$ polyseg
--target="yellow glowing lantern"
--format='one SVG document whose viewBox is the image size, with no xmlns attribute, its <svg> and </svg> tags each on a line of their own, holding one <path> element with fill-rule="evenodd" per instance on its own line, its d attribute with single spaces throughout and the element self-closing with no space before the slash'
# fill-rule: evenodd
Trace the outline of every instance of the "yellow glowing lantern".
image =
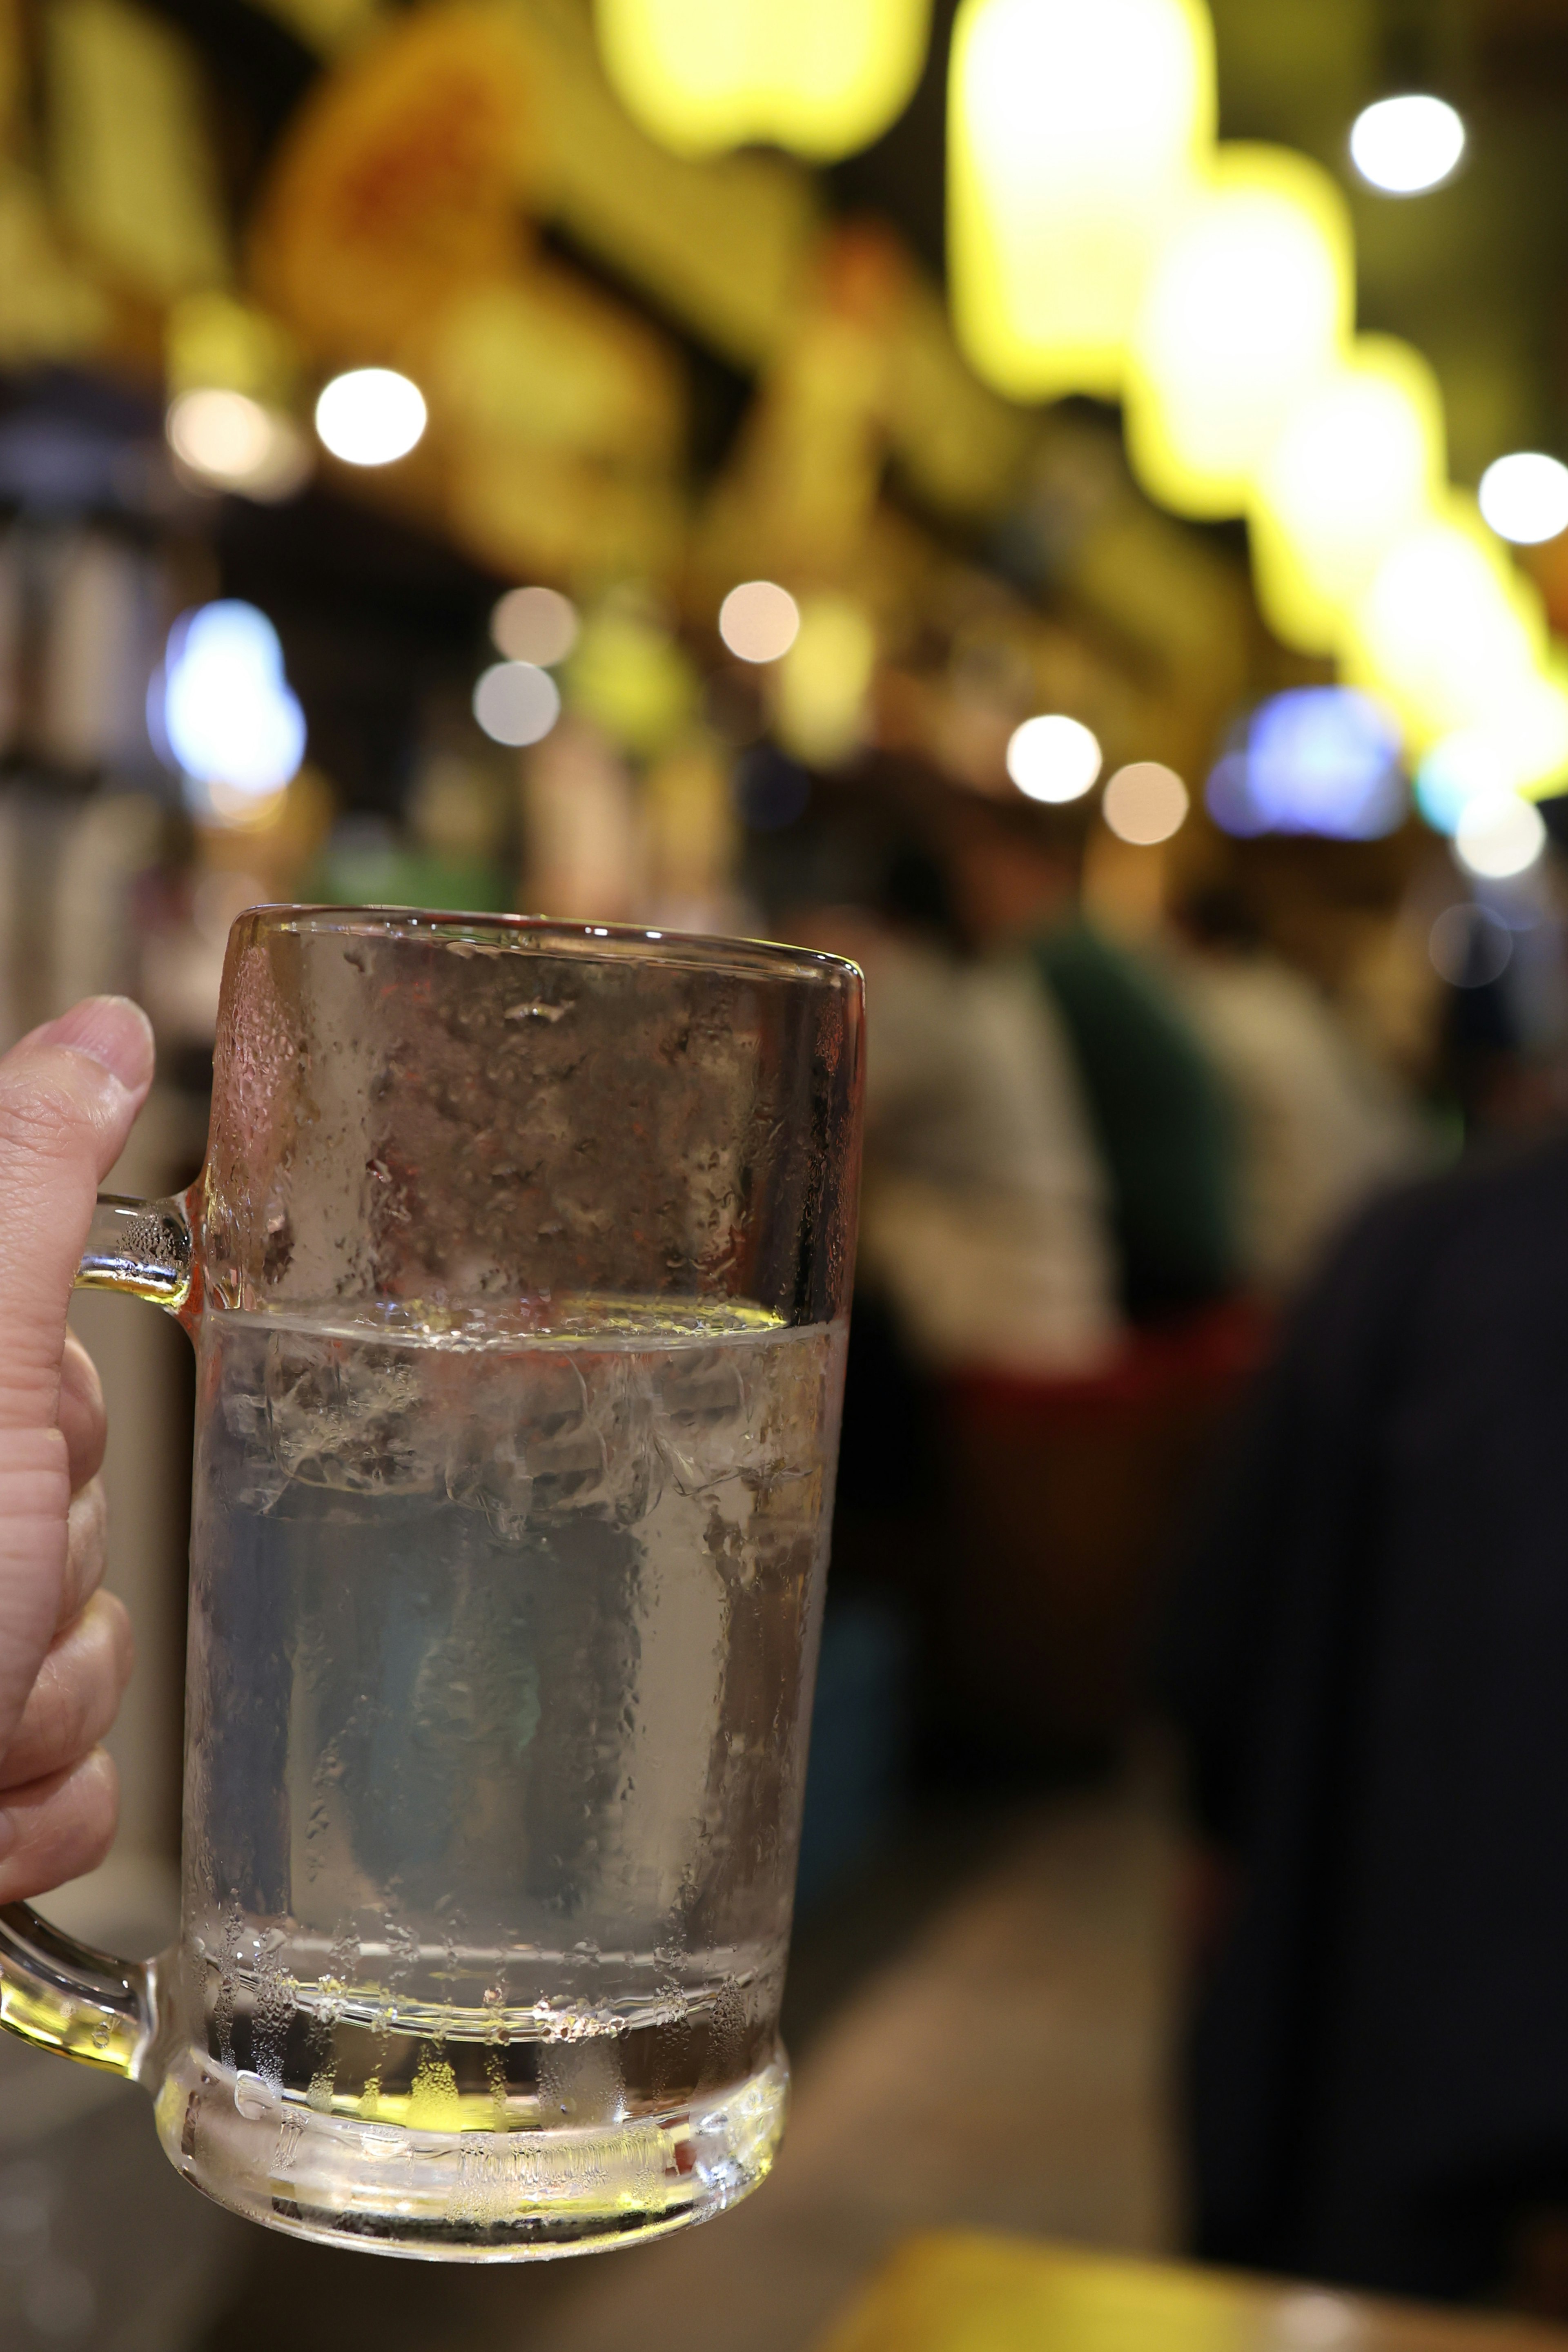
<svg viewBox="0 0 1568 2352">
<path fill-rule="evenodd" d="M 1561 790 L 1568 770 L 1568 674 L 1560 659 L 1524 681 L 1487 719 L 1438 738 L 1417 776 L 1417 796 L 1426 813 L 1446 829 L 1469 799 L 1510 792 L 1540 797 Z"/>
<path fill-rule="evenodd" d="M 1035 400 L 1078 390 L 1113 397 L 1121 392 L 1128 338 L 1157 248 L 1215 131 L 1214 36 L 1202 0 L 962 0 L 955 29 L 949 87 L 948 244 L 955 323 L 964 351 L 979 373 L 1009 396 Z"/>
<path fill-rule="evenodd" d="M 1419 352 L 1394 338 L 1358 338 L 1343 362 L 1294 401 L 1256 479 L 1249 517 L 1255 585 L 1265 617 L 1280 638 L 1304 650 L 1326 655 L 1336 649 L 1351 610 L 1388 551 L 1432 510 L 1446 472 L 1442 397 L 1433 371 Z"/>
<path fill-rule="evenodd" d="M 1145 488 L 1160 502 L 1188 515 L 1214 518 L 1242 513 L 1252 484 L 1295 399 L 1332 368 L 1349 339 L 1354 310 L 1354 251 L 1348 208 L 1334 181 L 1311 160 L 1283 149 L 1241 143 L 1223 146 L 1161 252 L 1133 334 L 1124 414 L 1129 456 Z"/>
<path fill-rule="evenodd" d="M 852 152 L 876 139 L 904 110 L 918 80 L 927 44 L 931 0 L 595 0 L 600 50 L 609 79 L 630 113 L 650 134 L 678 153 L 706 156 L 750 142 L 772 142 L 821 163 Z"/>
<path fill-rule="evenodd" d="M 876 654 L 876 635 L 871 618 L 855 600 L 836 593 L 825 593 L 801 600 L 799 632 L 779 663 L 773 690 L 775 729 L 782 747 L 810 765 L 832 769 L 849 757 L 863 738 Z"/>
<path fill-rule="evenodd" d="M 1351 616 L 1343 650 L 1346 675 L 1377 693 L 1394 709 L 1417 750 L 1456 730 L 1499 722 L 1509 710 L 1525 710 L 1546 662 L 1547 632 L 1539 593 L 1515 570 L 1468 498 L 1450 492 L 1436 513 L 1401 538 L 1384 557 Z"/>
</svg>

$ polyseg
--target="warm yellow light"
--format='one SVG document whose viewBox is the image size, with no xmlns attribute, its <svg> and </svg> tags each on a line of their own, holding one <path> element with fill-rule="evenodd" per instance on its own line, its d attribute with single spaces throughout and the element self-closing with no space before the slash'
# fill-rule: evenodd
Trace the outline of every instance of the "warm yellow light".
<svg viewBox="0 0 1568 2352">
<path fill-rule="evenodd" d="M 1393 708 L 1416 750 L 1452 731 L 1497 721 L 1508 709 L 1526 706 L 1543 668 L 1546 626 L 1539 595 L 1515 571 L 1468 499 L 1451 492 L 1438 513 L 1404 536 L 1385 555 L 1352 615 L 1343 649 L 1347 675 L 1369 687 Z"/>
<path fill-rule="evenodd" d="M 1419 523 L 1439 494 L 1446 461 L 1441 394 L 1432 369 L 1418 352 L 1391 337 L 1358 338 L 1343 362 L 1293 402 L 1258 475 L 1248 515 L 1255 583 L 1265 617 L 1276 635 L 1291 645 L 1322 655 L 1335 651 L 1350 610 L 1391 546 Z"/>
<path fill-rule="evenodd" d="M 1333 365 L 1349 337 L 1354 308 L 1354 253 L 1345 198 L 1327 173 L 1305 157 L 1270 146 L 1235 144 L 1218 148 L 1204 185 L 1176 226 L 1155 270 L 1132 339 L 1124 414 L 1129 456 L 1144 485 L 1157 500 L 1181 512 L 1207 518 L 1240 514 L 1253 481 L 1294 402 Z"/>
<path fill-rule="evenodd" d="M 178 461 L 191 473 L 212 487 L 237 490 L 258 501 L 282 500 L 301 488 L 310 470 L 309 455 L 303 437 L 290 418 L 236 391 L 214 386 L 183 391 L 172 402 L 166 416 L 166 437 Z"/>
<path fill-rule="evenodd" d="M 836 767 L 858 747 L 865 732 L 868 697 L 874 668 L 877 639 L 870 618 L 853 599 L 836 593 L 825 593 L 801 600 L 799 630 L 775 672 L 774 722 L 782 747 L 809 765 L 825 768 Z"/>
<path fill-rule="evenodd" d="M 870 144 L 904 110 L 919 78 L 929 33 L 929 0 L 595 0 L 598 37 L 605 70 L 627 110 L 654 137 L 679 153 L 706 156 L 752 141 L 775 143 L 822 163 Z"/>
<path fill-rule="evenodd" d="M 1562 790 L 1568 774 L 1568 678 L 1557 665 L 1533 676 L 1484 719 L 1440 737 L 1427 753 L 1416 775 L 1416 798 L 1426 816 L 1440 830 L 1450 830 L 1466 802 L 1484 793 L 1511 792 L 1541 797 Z"/>
<path fill-rule="evenodd" d="M 1121 390 L 1127 341 L 1155 252 L 1215 129 L 1213 30 L 1201 0 L 962 0 L 955 28 L 949 84 L 948 243 L 955 324 L 968 360 L 990 383 L 1014 397 L 1034 399 L 1079 390 L 1114 397 Z"/>
</svg>

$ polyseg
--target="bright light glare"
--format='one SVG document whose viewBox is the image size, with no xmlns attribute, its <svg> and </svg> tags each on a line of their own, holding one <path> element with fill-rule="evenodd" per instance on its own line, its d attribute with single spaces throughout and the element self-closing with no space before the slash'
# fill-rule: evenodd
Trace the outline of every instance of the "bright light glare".
<svg viewBox="0 0 1568 2352">
<path fill-rule="evenodd" d="M 517 748 L 540 741 L 555 726 L 561 706 L 559 689 L 546 669 L 526 661 L 507 661 L 491 666 L 481 676 L 475 688 L 472 705 L 475 718 L 485 733 L 494 740 Z"/>
<path fill-rule="evenodd" d="M 1214 33 L 1201 0 L 962 0 L 954 31 L 949 84 L 947 236 L 955 323 L 967 358 L 990 383 L 1017 399 L 1036 400 L 1078 391 L 1119 397 L 1128 340 L 1152 263 L 1216 126 Z"/>
<path fill-rule="evenodd" d="M 1128 452 L 1142 483 L 1158 501 L 1186 514 L 1214 517 L 1239 513 L 1294 400 L 1327 370 L 1349 335 L 1354 306 L 1354 254 L 1349 211 L 1342 191 L 1310 158 L 1263 145 L 1228 142 L 1218 148 L 1207 187 L 1179 219 L 1165 245 L 1133 337 L 1125 409 Z"/>
<path fill-rule="evenodd" d="M 392 370 L 368 368 L 351 371 L 329 381 L 319 396 L 315 410 L 315 427 L 325 446 L 343 462 L 368 467 L 388 464 L 407 454 L 417 444 L 426 427 L 427 411 L 422 394 L 409 379 Z"/>
<path fill-rule="evenodd" d="M 490 634 L 498 651 L 509 659 L 549 668 L 565 660 L 576 644 L 580 628 L 579 614 L 570 599 L 547 586 L 526 586 L 510 591 L 499 599 L 491 614 Z"/>
<path fill-rule="evenodd" d="M 1486 793 L 1472 797 L 1460 812 L 1455 830 L 1455 849 L 1460 863 L 1474 876 L 1500 880 L 1526 871 L 1541 856 L 1547 841 L 1546 829 L 1537 807 L 1512 793 Z"/>
<path fill-rule="evenodd" d="M 213 814 L 233 820 L 277 793 L 293 777 L 305 753 L 306 728 L 300 705 L 286 682 L 280 643 L 269 619 L 249 604 L 226 599 L 203 607 L 178 621 L 170 635 L 165 662 L 149 689 L 150 723 Z"/>
<path fill-rule="evenodd" d="M 1483 472 L 1478 498 L 1483 519 L 1499 536 L 1513 543 L 1532 544 L 1556 538 L 1568 525 L 1568 467 L 1549 455 L 1520 451 L 1497 459 Z"/>
<path fill-rule="evenodd" d="M 1454 730 L 1473 726 L 1530 692 L 1546 641 L 1541 604 L 1469 506 L 1456 499 L 1449 508 L 1400 540 L 1384 559 L 1354 610 L 1350 649 L 1355 668 L 1397 711 L 1420 747 Z"/>
<path fill-rule="evenodd" d="M 730 591 L 720 605 L 717 626 L 722 641 L 736 657 L 752 664 L 764 664 L 781 658 L 794 644 L 800 626 L 800 614 L 795 599 L 783 588 L 764 579 L 741 583 Z"/>
<path fill-rule="evenodd" d="M 705 156 L 742 143 L 761 142 L 789 147 L 816 161 L 831 160 L 866 146 L 902 112 L 919 78 L 928 33 L 929 0 L 596 0 L 597 32 L 603 65 L 623 105 L 646 131 L 678 152 Z"/>
<path fill-rule="evenodd" d="M 1103 816 L 1112 832 L 1129 844 L 1149 846 L 1172 837 L 1189 813 L 1189 796 L 1182 779 L 1172 769 L 1155 761 L 1136 761 L 1116 771 L 1106 783 L 1102 803 Z"/>
<path fill-rule="evenodd" d="M 1312 652 L 1330 655 L 1337 649 L 1345 616 L 1387 551 L 1425 515 L 1446 470 L 1442 400 L 1434 372 L 1420 352 L 1394 338 L 1366 335 L 1354 341 L 1342 364 L 1295 399 L 1257 478 L 1249 520 L 1256 585 L 1269 625 L 1288 642 Z"/>
<path fill-rule="evenodd" d="M 1510 784 L 1498 747 L 1483 729 L 1460 730 L 1437 740 L 1420 761 L 1414 780 L 1415 798 L 1422 817 L 1436 832 L 1452 836 L 1466 804 L 1481 794 L 1507 792 Z"/>
<path fill-rule="evenodd" d="M 1406 94 L 1380 100 L 1365 108 L 1354 121 L 1350 137 L 1351 157 L 1360 175 L 1385 194 L 1409 194 L 1433 188 L 1448 178 L 1458 163 L 1467 142 L 1463 121 L 1455 110 L 1443 100 L 1422 94 Z"/>
<path fill-rule="evenodd" d="M 1098 740 L 1083 723 L 1062 714 L 1050 714 L 1030 718 L 1014 731 L 1007 745 L 1006 762 L 1009 776 L 1027 797 L 1046 803 L 1066 803 L 1081 797 L 1091 789 L 1100 772 L 1103 756 Z"/>
</svg>

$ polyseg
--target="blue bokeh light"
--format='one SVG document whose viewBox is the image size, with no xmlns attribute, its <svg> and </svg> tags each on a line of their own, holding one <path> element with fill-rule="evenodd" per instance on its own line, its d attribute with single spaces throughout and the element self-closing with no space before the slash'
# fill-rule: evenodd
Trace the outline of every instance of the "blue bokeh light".
<svg viewBox="0 0 1568 2352">
<path fill-rule="evenodd" d="M 1399 763 L 1399 740 L 1394 722 L 1375 700 L 1353 689 L 1325 686 L 1289 689 L 1262 702 L 1233 738 L 1208 777 L 1205 803 L 1220 829 L 1241 838 L 1270 833 L 1353 840 L 1381 838 L 1399 826 L 1409 802 Z"/>
<path fill-rule="evenodd" d="M 299 768 L 307 746 L 304 713 L 286 677 L 281 646 L 274 625 L 259 609 L 238 600 L 221 600 L 180 616 L 170 631 L 163 662 L 150 684 L 148 717 L 152 739 L 192 782 L 243 802 L 265 800 L 286 785 Z"/>
</svg>

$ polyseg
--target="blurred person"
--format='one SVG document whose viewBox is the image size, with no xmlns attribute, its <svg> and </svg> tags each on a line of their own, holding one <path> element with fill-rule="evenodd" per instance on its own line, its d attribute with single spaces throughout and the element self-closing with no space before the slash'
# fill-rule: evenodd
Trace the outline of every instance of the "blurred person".
<svg viewBox="0 0 1568 2352">
<path fill-rule="evenodd" d="M 886 1306 L 912 1353 L 926 1370 L 988 1367 L 1034 1376 L 1071 1376 L 1098 1369 L 1115 1353 L 1121 1329 L 1105 1186 L 1066 1041 L 1026 967 L 966 961 L 944 943 L 936 927 L 841 908 L 795 920 L 790 935 L 851 956 L 865 972 L 867 1013 L 866 1118 L 858 1282 Z"/>
<path fill-rule="evenodd" d="M 98 1186 L 120 1154 L 152 1080 L 152 1026 L 124 998 L 98 997 L 27 1034 L 0 1060 L 0 1307 L 6 1339 L 0 1385 L 0 1904 L 41 1895 L 101 1862 L 113 1835 L 118 1807 L 114 1766 L 98 1744 L 111 1725 L 130 1673 L 132 1643 L 123 1605 L 99 1589 L 106 1566 L 104 1501 L 98 1474 L 106 1444 L 102 1396 L 89 1358 L 67 1329 L 67 1309 Z"/>
<path fill-rule="evenodd" d="M 1364 1051 L 1317 987 L 1267 950 L 1239 894 L 1216 887 L 1193 896 L 1178 912 L 1183 950 L 1170 961 L 1181 1004 L 1228 1089 L 1238 1125 L 1238 1263 L 1249 1287 L 1277 1297 L 1295 1286 L 1333 1228 L 1370 1193 L 1432 1164 L 1437 1144 L 1407 1093 Z"/>
<path fill-rule="evenodd" d="M 1520 2285 L 1524 2252 L 1568 2201 L 1568 1486 L 1559 1471 L 1568 1399 L 1568 1135 L 1507 1161 L 1465 1167 L 1392 1196 L 1365 1213 L 1295 1310 L 1219 1507 L 1176 1591 L 1160 1663 L 1159 1684 L 1186 1746 L 1195 1822 L 1205 1844 L 1207 1920 L 1186 2057 L 1186 2124 L 1194 2248 L 1204 2259 L 1409 2294 L 1466 2298 Z"/>
<path fill-rule="evenodd" d="M 1236 1140 L 1225 1089 L 1172 987 L 1156 968 L 1104 935 L 1078 906 L 1079 820 L 1067 811 L 1054 816 L 1021 798 L 996 800 L 954 793 L 946 833 L 958 908 L 967 929 L 988 961 L 1026 961 L 1070 1046 L 1094 1136 L 1107 1171 L 1124 1308 L 1134 1322 L 1155 1321 L 1211 1305 L 1234 1292 L 1240 1272 L 1237 1231 Z"/>
</svg>

